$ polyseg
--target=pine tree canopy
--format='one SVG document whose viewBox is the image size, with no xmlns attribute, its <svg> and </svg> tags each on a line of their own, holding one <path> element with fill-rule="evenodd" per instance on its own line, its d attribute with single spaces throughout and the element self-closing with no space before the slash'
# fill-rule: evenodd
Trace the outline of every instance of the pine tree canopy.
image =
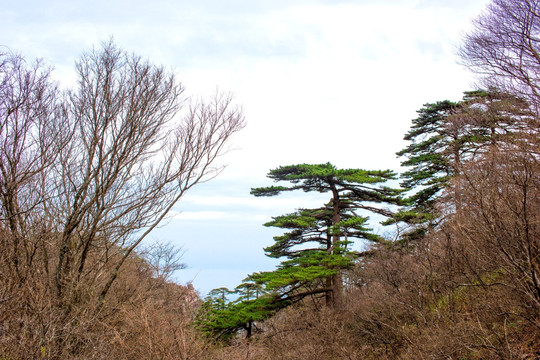
<svg viewBox="0 0 540 360">
<path fill-rule="evenodd" d="M 321 193 L 330 192 L 334 190 L 341 192 L 346 191 L 351 192 L 344 196 L 361 201 L 380 202 L 395 202 L 398 196 L 403 191 L 386 187 L 361 186 L 364 184 L 374 184 L 381 183 L 398 178 L 394 171 L 388 170 L 339 169 L 329 163 L 324 164 L 305 164 L 284 166 L 270 171 L 267 176 L 277 182 L 282 181 L 287 181 L 294 185 L 290 186 L 271 186 L 251 189 L 251 194 L 257 197 L 266 196 L 275 196 L 283 192 L 297 190 L 301 190 L 308 192 L 316 191 Z"/>
<path fill-rule="evenodd" d="M 443 190 L 449 189 L 450 180 L 460 173 L 460 168 L 463 163 L 476 159 L 484 153 L 488 146 L 499 146 L 510 140 L 518 133 L 531 130 L 531 123 L 534 119 L 529 105 L 526 101 L 515 96 L 491 89 L 465 92 L 462 101 L 452 102 L 448 100 L 425 104 L 418 112 L 418 117 L 412 120 L 412 126 L 403 139 L 411 143 L 396 154 L 404 159 L 401 164 L 408 169 L 401 174 L 401 186 L 413 192 L 406 200 L 410 204 L 395 215 L 395 219 L 413 224 L 428 223 L 439 217 L 433 205 L 441 198 Z"/>
</svg>

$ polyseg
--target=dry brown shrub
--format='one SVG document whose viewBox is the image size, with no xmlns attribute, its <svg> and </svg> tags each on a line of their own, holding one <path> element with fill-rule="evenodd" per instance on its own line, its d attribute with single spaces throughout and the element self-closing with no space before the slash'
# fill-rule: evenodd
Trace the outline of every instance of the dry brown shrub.
<svg viewBox="0 0 540 360">
<path fill-rule="evenodd" d="M 161 278 L 155 278 L 147 261 L 135 255 L 126 262 L 105 303 L 99 304 L 97 295 L 92 292 L 91 282 L 83 282 L 74 294 L 73 305 L 70 309 L 61 308 L 55 300 L 56 295 L 48 283 L 52 281 L 46 271 L 29 271 L 24 279 L 14 277 L 7 261 L 0 261 L 0 358 L 11 359 L 145 359 L 204 359 L 205 354 L 210 351 L 207 344 L 200 340 L 190 324 L 198 305 L 198 297 L 192 287 L 187 287 L 168 282 Z M 5 232 L 0 232 L 0 246 L 10 246 L 10 239 Z M 6 253 L 0 249 L 0 259 Z M 38 267 L 43 264 L 35 262 Z"/>
<path fill-rule="evenodd" d="M 265 323 L 266 332 L 260 341 L 265 346 L 265 352 L 269 359 L 358 359 L 359 351 L 349 344 L 353 341 L 347 328 L 344 313 L 327 307 L 316 310 L 310 307 L 303 306 L 284 310 L 276 317 Z"/>
</svg>

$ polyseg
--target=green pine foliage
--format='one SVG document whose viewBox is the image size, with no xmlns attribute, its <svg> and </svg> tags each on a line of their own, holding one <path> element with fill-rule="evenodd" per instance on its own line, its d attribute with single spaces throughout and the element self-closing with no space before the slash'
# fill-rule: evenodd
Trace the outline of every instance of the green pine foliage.
<svg viewBox="0 0 540 360">
<path fill-rule="evenodd" d="M 407 199 L 408 205 L 398 212 L 390 222 L 397 220 L 413 225 L 413 229 L 401 238 L 406 241 L 421 238 L 432 227 L 436 226 L 439 216 L 435 206 L 445 191 L 454 191 L 449 185 L 452 178 L 459 174 L 463 163 L 479 158 L 489 146 L 499 146 L 514 138 L 516 134 L 531 128 L 534 117 L 527 102 L 521 98 L 492 89 L 465 92 L 462 101 L 452 102 L 448 100 L 425 104 L 418 112 L 418 117 L 412 120 L 412 126 L 403 139 L 411 143 L 396 154 L 404 159 L 401 164 L 408 169 L 401 174 L 401 186 L 409 190 L 411 195 Z"/>
<path fill-rule="evenodd" d="M 360 189 L 354 185 L 363 184 L 372 184 L 383 183 L 389 180 L 396 178 L 396 173 L 390 170 L 377 170 L 373 171 L 360 169 L 338 169 L 330 163 L 324 164 L 305 164 L 284 166 L 270 171 L 267 177 L 276 181 L 287 181 L 294 185 L 290 186 L 272 186 L 252 189 L 251 194 L 258 197 L 263 196 L 274 196 L 286 191 L 301 190 L 308 192 L 314 191 L 324 193 L 331 191 L 334 186 L 339 187 L 341 191 L 349 191 L 364 195 L 366 201 L 382 202 L 390 199 L 394 196 L 400 194 L 399 190 L 384 187 L 376 188 L 367 187 Z"/>
<path fill-rule="evenodd" d="M 364 254 L 351 249 L 355 240 L 379 243 L 386 242 L 368 226 L 368 213 L 375 213 L 388 218 L 394 214 L 387 208 L 392 205 L 403 205 L 401 190 L 383 186 L 386 181 L 396 179 L 396 174 L 389 170 L 338 169 L 330 163 L 322 164 L 303 164 L 280 167 L 269 172 L 268 177 L 278 182 L 288 182 L 289 186 L 271 186 L 251 189 L 254 196 L 276 196 L 283 192 L 293 191 L 316 192 L 329 194 L 329 201 L 315 209 L 299 209 L 292 213 L 275 217 L 264 225 L 284 229 L 285 233 L 274 237 L 274 244 L 265 248 L 266 255 L 273 258 L 284 258 L 276 270 L 251 274 L 234 292 L 219 288 L 208 297 L 202 308 L 199 318 L 199 326 L 205 333 L 220 339 L 227 339 L 243 329 L 249 337 L 257 323 L 274 315 L 276 311 L 308 297 L 319 299 L 325 297 L 327 305 L 334 305 L 342 290 L 341 272 L 354 266 L 356 260 Z M 232 302 L 225 299 L 232 293 L 236 298 Z"/>
<path fill-rule="evenodd" d="M 247 283 L 240 286 L 234 291 L 223 288 L 213 290 L 205 300 L 200 309 L 195 324 L 200 331 L 209 338 L 218 341 L 229 340 L 235 336 L 240 330 L 245 330 L 249 338 L 257 321 L 261 321 L 271 316 L 280 308 L 284 306 L 284 302 L 277 301 L 269 294 L 263 292 L 262 289 L 255 289 L 254 284 Z M 236 299 L 229 301 L 228 299 L 230 295 L 237 295 Z"/>
<path fill-rule="evenodd" d="M 401 190 L 379 185 L 396 178 L 396 174 L 389 170 L 338 169 L 330 163 L 324 164 L 305 164 L 285 166 L 269 171 L 268 177 L 277 182 L 289 182 L 291 186 L 272 186 L 252 189 L 251 193 L 256 196 L 275 196 L 282 192 L 299 190 L 310 192 L 326 193 L 330 195 L 329 202 L 320 207 L 313 209 L 300 209 L 293 213 L 276 217 L 265 225 L 286 230 L 285 234 L 274 237 L 275 243 L 265 249 L 267 255 L 274 258 L 286 258 L 276 271 L 253 274 L 249 279 L 276 291 L 289 294 L 309 287 L 313 292 L 313 281 L 326 279 L 339 274 L 340 271 L 351 266 L 359 254 L 350 248 L 353 241 L 359 239 L 371 242 L 385 241 L 368 227 L 368 216 L 361 215 L 367 211 L 386 216 L 392 216 L 391 210 L 375 204 L 401 204 Z"/>
<path fill-rule="evenodd" d="M 457 104 L 449 101 L 442 101 L 435 103 L 425 104 L 423 108 L 418 111 L 418 117 L 412 120 L 412 126 L 403 139 L 411 142 L 407 147 L 396 154 L 407 158 L 400 165 L 410 168 L 400 175 L 402 179 L 401 186 L 408 189 L 419 189 L 408 199 L 416 211 L 429 213 L 433 211 L 433 205 L 442 189 L 446 187 L 450 178 L 453 174 L 454 170 L 447 156 L 447 152 L 453 140 L 447 129 L 448 118 L 456 111 Z"/>
</svg>

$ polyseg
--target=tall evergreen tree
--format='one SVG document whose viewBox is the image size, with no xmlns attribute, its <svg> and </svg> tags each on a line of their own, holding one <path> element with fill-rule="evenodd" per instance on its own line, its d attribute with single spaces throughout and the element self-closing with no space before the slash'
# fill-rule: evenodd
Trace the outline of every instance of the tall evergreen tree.
<svg viewBox="0 0 540 360">
<path fill-rule="evenodd" d="M 251 275 L 233 292 L 236 298 L 229 302 L 225 296 L 232 293 L 225 289 L 216 289 L 206 300 L 199 315 L 198 327 L 208 334 L 218 338 L 226 339 L 241 330 L 245 330 L 249 338 L 256 323 L 272 316 L 276 311 L 310 296 L 314 299 L 324 298 L 327 305 L 340 307 L 342 291 L 342 270 L 349 268 L 365 253 L 352 250 L 351 245 L 356 238 L 372 242 L 386 242 L 384 238 L 374 233 L 368 226 L 368 217 L 365 213 L 373 213 L 387 219 L 394 214 L 383 206 L 402 205 L 401 191 L 380 185 L 396 178 L 396 174 L 389 170 L 338 169 L 330 163 L 316 165 L 304 164 L 280 167 L 269 172 L 268 177 L 278 182 L 289 182 L 291 186 L 272 186 L 251 189 L 254 196 L 276 196 L 283 192 L 299 190 L 329 194 L 331 199 L 325 204 L 315 209 L 300 209 L 290 214 L 275 217 L 264 225 L 286 229 L 285 234 L 274 237 L 275 243 L 265 249 L 267 257 L 285 258 L 275 271 L 259 272 Z"/>
<path fill-rule="evenodd" d="M 450 133 L 447 126 L 449 117 L 456 111 L 457 104 L 447 100 L 433 103 L 425 104 L 418 112 L 418 117 L 412 120 L 412 126 L 403 139 L 411 142 L 408 146 L 397 153 L 398 156 L 403 156 L 407 158 L 400 164 L 410 168 L 401 175 L 402 181 L 401 186 L 410 189 L 414 188 L 418 190 L 409 198 L 415 210 L 431 214 L 434 203 L 437 199 L 441 189 L 447 186 L 448 181 L 455 171 L 446 153 L 456 140 L 457 134 Z"/>
<path fill-rule="evenodd" d="M 516 134 L 533 128 L 534 118 L 529 105 L 525 100 L 493 89 L 464 92 L 463 100 L 458 102 L 444 101 L 426 104 L 418 112 L 419 116 L 412 120 L 412 126 L 403 139 L 411 143 L 396 154 L 405 158 L 401 165 L 409 168 L 401 176 L 401 186 L 414 191 L 409 198 L 409 206 L 395 217 L 404 221 L 425 224 L 408 233 L 405 238 L 414 238 L 422 235 L 430 225 L 426 225 L 439 216 L 434 206 L 442 194 L 442 190 L 448 188 L 450 179 L 459 174 L 462 164 L 481 156 L 487 147 L 501 145 Z M 454 200 L 459 208 L 459 194 L 455 193 Z"/>
<path fill-rule="evenodd" d="M 293 213 L 276 217 L 264 225 L 290 230 L 284 234 L 274 237 L 275 243 L 265 249 L 268 256 L 278 258 L 287 257 L 275 271 L 256 273 L 248 277 L 252 282 L 263 284 L 269 290 L 276 292 L 281 300 L 295 301 L 309 295 L 324 294 L 328 305 L 340 306 L 341 302 L 342 284 L 341 271 L 351 266 L 353 262 L 360 254 L 350 249 L 349 245 L 356 239 L 363 239 L 372 242 L 385 241 L 367 227 L 368 217 L 364 215 L 366 211 L 388 217 L 392 217 L 392 212 L 379 205 L 401 204 L 400 190 L 379 185 L 385 182 L 396 178 L 396 174 L 389 170 L 338 169 L 330 163 L 313 165 L 303 164 L 280 167 L 269 172 L 268 177 L 278 182 L 290 182 L 290 186 L 272 186 L 252 189 L 251 193 L 256 196 L 275 196 L 283 192 L 299 190 L 306 192 L 326 193 L 330 195 L 329 202 L 318 208 L 312 209 L 301 209 Z"/>
</svg>

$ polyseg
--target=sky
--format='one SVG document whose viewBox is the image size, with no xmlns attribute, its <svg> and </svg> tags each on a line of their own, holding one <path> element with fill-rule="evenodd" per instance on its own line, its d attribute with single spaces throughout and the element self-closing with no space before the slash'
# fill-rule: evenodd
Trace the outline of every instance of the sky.
<svg viewBox="0 0 540 360">
<path fill-rule="evenodd" d="M 263 248 L 273 243 L 272 237 L 281 231 L 262 226 L 272 217 L 291 212 L 300 207 L 319 206 L 326 198 L 302 192 L 274 198 L 255 198 L 249 195 L 250 188 L 268 185 L 267 171 L 280 166 L 301 163 L 331 163 L 341 168 L 390 169 L 399 171 L 400 160 L 394 154 L 405 146 L 402 139 L 417 111 L 425 103 L 448 99 L 459 100 L 463 92 L 474 88 L 474 75 L 460 65 L 456 53 L 464 33 L 471 29 L 471 21 L 486 7 L 487 0 L 156 0 L 99 0 L 89 1 L 73 0 L 25 1 L 0 0 L 0 46 L 21 53 L 28 59 L 40 58 L 55 67 L 54 76 L 67 88 L 75 83 L 74 63 L 82 53 L 112 37 L 118 46 L 142 56 L 175 72 L 186 89 L 186 97 L 205 97 L 219 89 L 233 94 L 237 103 L 243 107 L 247 126 L 231 140 L 232 150 L 220 159 L 227 167 L 216 179 L 192 189 L 175 208 L 170 219 L 152 235 L 152 240 L 169 242 L 184 248 L 183 260 L 189 267 L 175 274 L 176 282 L 192 282 L 202 296 L 217 287 L 235 288 L 250 272 L 272 270 L 278 262 L 265 256 Z"/>
</svg>

